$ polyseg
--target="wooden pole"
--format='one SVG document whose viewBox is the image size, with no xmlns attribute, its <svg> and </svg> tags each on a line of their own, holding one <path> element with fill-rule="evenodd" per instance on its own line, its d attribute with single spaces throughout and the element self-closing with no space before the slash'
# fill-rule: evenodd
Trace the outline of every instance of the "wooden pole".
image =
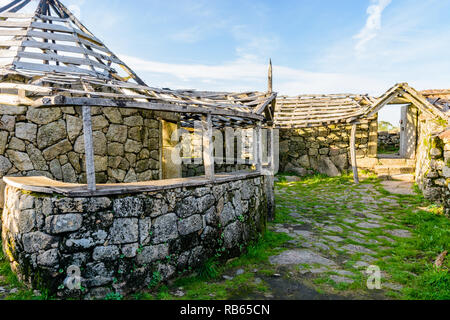
<svg viewBox="0 0 450 320">
<path fill-rule="evenodd" d="M 91 108 L 87 106 L 83 106 L 82 110 L 83 112 L 83 125 L 84 137 L 86 168 L 86 172 L 88 188 L 89 191 L 96 191 L 96 183 L 95 170 L 94 155 L 93 136 L 92 131 Z"/>
<path fill-rule="evenodd" d="M 268 93 L 272 93 L 273 91 L 273 71 L 272 62 L 270 58 L 269 64 L 268 81 Z"/>
<path fill-rule="evenodd" d="M 269 128 L 268 131 L 268 155 L 269 167 L 272 173 L 273 174 L 274 174 L 275 168 L 275 154 L 274 149 L 275 151 L 274 138 L 274 130 L 273 128 Z"/>
<path fill-rule="evenodd" d="M 262 126 L 261 122 L 258 122 L 256 127 L 255 130 L 255 135 L 254 139 L 256 150 L 255 160 L 256 171 L 258 172 L 262 172 L 262 160 L 263 156 L 262 141 L 262 131 L 261 126 Z"/>
<path fill-rule="evenodd" d="M 202 119 L 203 141 L 203 159 L 206 179 L 213 180 L 215 175 L 214 170 L 213 139 L 212 130 L 212 126 L 211 113 L 206 115 L 202 115 Z"/>
<path fill-rule="evenodd" d="M 351 136 L 350 143 L 350 148 L 352 168 L 353 170 L 354 182 L 358 184 L 359 182 L 358 172 L 356 156 L 356 136 L 357 124 L 354 123 L 352 126 Z"/>
</svg>

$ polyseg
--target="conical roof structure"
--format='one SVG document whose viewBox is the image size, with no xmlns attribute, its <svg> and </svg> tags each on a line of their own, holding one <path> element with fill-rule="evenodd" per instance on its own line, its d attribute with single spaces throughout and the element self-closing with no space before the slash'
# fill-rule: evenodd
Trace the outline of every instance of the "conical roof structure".
<svg viewBox="0 0 450 320">
<path fill-rule="evenodd" d="M 130 68 L 113 53 L 92 33 L 58 0 L 44 0 L 40 1 L 34 13 L 17 13 L 32 1 L 23 0 L 21 1 L 14 1 L 0 9 L 0 28 L 2 28 L 0 35 L 10 39 L 1 41 L 2 47 L 0 53 L 1 61 L 0 66 L 29 73 L 55 72 L 79 76 L 89 76 L 100 79 L 107 80 L 115 79 L 122 81 L 134 80 L 141 85 L 146 85 Z M 119 69 L 123 69 L 125 76 L 119 74 Z"/>
<path fill-rule="evenodd" d="M 41 107 L 62 106 L 83 106 L 129 107 L 182 113 L 185 121 L 195 120 L 201 112 L 213 114 L 213 122 L 217 127 L 232 123 L 245 124 L 265 120 L 263 113 L 272 117 L 274 111 L 267 111 L 275 97 L 275 93 L 248 92 L 242 93 L 203 92 L 159 89 L 147 86 L 145 82 L 77 19 L 59 0 L 15 0 L 0 8 L 0 90 L 0 104 Z"/>
</svg>

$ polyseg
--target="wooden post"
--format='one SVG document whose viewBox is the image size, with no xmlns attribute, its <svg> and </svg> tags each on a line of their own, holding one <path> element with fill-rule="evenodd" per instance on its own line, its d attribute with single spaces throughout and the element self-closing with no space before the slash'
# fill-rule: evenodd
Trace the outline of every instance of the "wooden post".
<svg viewBox="0 0 450 320">
<path fill-rule="evenodd" d="M 351 136 L 350 141 L 350 146 L 351 160 L 354 178 L 354 182 L 358 184 L 359 182 L 358 172 L 356 156 L 356 135 L 357 125 L 355 122 L 352 126 Z"/>
<path fill-rule="evenodd" d="M 275 169 L 275 154 L 274 149 L 275 151 L 274 138 L 274 129 L 269 127 L 267 136 L 268 138 L 268 152 L 267 150 L 269 166 L 273 176 Z"/>
<path fill-rule="evenodd" d="M 206 115 L 202 115 L 202 119 L 203 141 L 203 159 L 206 179 L 213 180 L 215 175 L 214 170 L 213 139 L 212 130 L 212 126 L 211 113 Z"/>
<path fill-rule="evenodd" d="M 82 110 L 83 112 L 83 125 L 84 137 L 86 168 L 86 172 L 88 188 L 89 191 L 96 191 L 96 183 L 95 170 L 94 155 L 93 136 L 92 131 L 91 108 L 87 106 L 83 106 Z"/>
<path fill-rule="evenodd" d="M 270 58 L 269 64 L 268 79 L 268 93 L 272 93 L 273 91 L 273 71 L 272 62 Z"/>
<path fill-rule="evenodd" d="M 255 159 L 255 163 L 256 171 L 261 173 L 262 171 L 262 160 L 263 156 L 262 143 L 262 135 L 261 122 L 258 122 L 256 127 L 255 130 L 255 135 L 253 143 L 255 143 L 256 150 Z"/>
</svg>

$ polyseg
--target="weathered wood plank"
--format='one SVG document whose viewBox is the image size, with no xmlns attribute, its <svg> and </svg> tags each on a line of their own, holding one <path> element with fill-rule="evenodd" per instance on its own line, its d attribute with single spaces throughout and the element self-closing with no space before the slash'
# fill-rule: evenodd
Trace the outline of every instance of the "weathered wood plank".
<svg viewBox="0 0 450 320">
<path fill-rule="evenodd" d="M 213 140 L 212 123 L 211 118 L 211 114 L 202 115 L 202 120 L 203 142 L 203 159 L 205 175 L 208 180 L 214 180 L 214 157 L 213 150 L 214 152 Z"/>
<path fill-rule="evenodd" d="M 24 0 L 14 0 L 0 8 L 0 12 L 2 12 L 2 14 L 6 14 L 3 12 L 13 7 L 18 4 L 22 1 Z"/>
<path fill-rule="evenodd" d="M 48 61 L 55 61 L 67 64 L 82 65 L 86 66 L 93 65 L 96 67 L 104 69 L 109 71 L 113 69 L 104 64 L 101 64 L 95 61 L 89 59 L 65 56 L 53 53 L 48 53 L 26 52 L 18 52 L 17 55 L 22 58 L 34 59 Z"/>
<path fill-rule="evenodd" d="M 26 28 L 29 26 L 29 22 L 27 21 L 13 21 L 7 20 L 1 21 L 0 19 L 0 27 L 5 28 Z"/>
<path fill-rule="evenodd" d="M 53 21 L 64 22 L 71 21 L 67 18 L 65 18 L 52 16 L 41 14 L 37 16 L 37 17 L 45 21 L 45 20 L 49 21 Z"/>
<path fill-rule="evenodd" d="M 52 33 L 34 30 L 29 30 L 27 34 L 25 29 L 25 34 L 23 35 L 27 35 L 31 37 L 35 37 L 50 40 L 73 42 L 75 43 L 77 40 L 73 35 L 67 34 L 62 34 Z"/>
<path fill-rule="evenodd" d="M 262 163 L 263 155 L 262 136 L 262 126 L 261 122 L 258 122 L 256 127 L 255 130 L 256 141 L 254 141 L 256 149 L 255 162 L 256 171 L 258 172 L 262 172 Z"/>
<path fill-rule="evenodd" d="M 8 185 L 24 190 L 40 193 L 51 194 L 56 193 L 71 197 L 105 196 L 110 195 L 131 194 L 143 192 L 152 192 L 187 187 L 193 187 L 205 185 L 210 185 L 214 183 L 221 183 L 258 177 L 261 175 L 255 172 L 232 172 L 234 173 L 220 174 L 216 175 L 215 181 L 208 180 L 205 176 L 151 181 L 132 183 L 110 184 L 101 184 L 97 185 L 97 190 L 92 192 L 87 190 L 86 185 L 66 183 L 55 181 L 45 177 L 3 177 L 3 181 Z"/>
<path fill-rule="evenodd" d="M 11 9 L 9 11 L 14 13 L 18 11 L 28 4 L 32 0 L 24 0 L 24 1 Z"/>
<path fill-rule="evenodd" d="M 18 83 L 14 83 L 2 82 L 4 83 L 0 83 L 0 89 L 11 89 L 24 90 L 36 93 L 47 94 L 51 93 L 52 89 L 50 88 L 40 86 L 32 85 Z"/>
<path fill-rule="evenodd" d="M 118 63 L 122 62 L 114 57 L 101 54 L 88 49 L 84 49 L 77 46 L 72 46 L 66 45 L 56 44 L 45 42 L 41 42 L 30 40 L 24 41 L 22 45 L 25 47 L 37 48 L 47 50 L 53 50 L 66 52 L 84 54 L 86 53 L 91 56 L 101 59 L 113 62 L 114 63 Z"/>
<path fill-rule="evenodd" d="M 6 50 L 0 50 L 0 58 L 12 58 L 16 56 L 17 52 L 18 51 Z"/>
<path fill-rule="evenodd" d="M 80 36 L 81 36 L 86 40 L 93 42 L 99 45 L 102 45 L 102 42 L 94 36 L 86 33 L 76 28 L 70 28 L 65 26 L 40 22 L 32 22 L 31 25 L 32 28 L 40 29 L 45 30 L 54 31 L 71 34 L 75 32 L 76 33 Z"/>
<path fill-rule="evenodd" d="M 15 29 L 2 29 L 4 30 L 0 30 L 0 36 L 26 36 L 27 34 L 27 30 Z"/>
<path fill-rule="evenodd" d="M 88 191 L 95 191 L 96 189 L 95 165 L 94 160 L 94 151 L 93 138 L 92 127 L 91 112 L 91 108 L 85 106 L 82 110 L 83 114 L 83 123 L 84 139 L 84 143 L 86 158 L 86 171 L 88 187 Z"/>
<path fill-rule="evenodd" d="M 35 71 L 48 72 L 70 73 L 81 74 L 86 74 L 94 76 L 105 77 L 103 78 L 108 79 L 108 76 L 99 72 L 94 72 L 90 70 L 80 68 L 73 66 L 67 66 L 45 65 L 36 63 L 24 62 L 19 61 L 14 63 L 17 69 L 27 69 Z"/>
<path fill-rule="evenodd" d="M 225 109 L 219 109 L 211 107 L 206 108 L 191 106 L 186 106 L 166 103 L 154 102 L 143 102 L 107 99 L 95 98 L 75 98 L 63 96 L 56 96 L 52 97 L 48 97 L 36 100 L 32 106 L 39 107 L 70 106 L 91 106 L 108 107 L 131 108 L 161 111 L 204 114 L 209 113 L 227 116 L 236 116 L 256 120 L 264 120 L 264 116 L 254 114 Z"/>
<path fill-rule="evenodd" d="M 6 105 L 14 107 L 15 106 L 30 106 L 34 101 L 28 98 L 19 96 L 20 95 L 6 94 L 2 94 L 4 93 L 0 94 L 0 104 Z"/>
<path fill-rule="evenodd" d="M 355 183 L 359 184 L 358 169 L 357 165 L 356 152 L 356 136 L 357 126 L 358 125 L 354 124 L 352 126 L 350 142 L 350 147 L 351 159 L 353 174 Z"/>
</svg>

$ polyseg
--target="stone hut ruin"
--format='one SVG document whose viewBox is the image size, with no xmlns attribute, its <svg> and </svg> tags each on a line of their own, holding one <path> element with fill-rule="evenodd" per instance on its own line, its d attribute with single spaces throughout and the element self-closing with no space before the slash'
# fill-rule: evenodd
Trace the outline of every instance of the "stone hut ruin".
<svg viewBox="0 0 450 320">
<path fill-rule="evenodd" d="M 273 113 L 274 93 L 253 92 L 239 93 L 206 92 L 160 89 L 150 87 L 96 37 L 59 0 L 40 0 L 35 11 L 22 11 L 36 4 L 28 0 L 18 0 L 0 8 L 0 174 L 4 181 L 2 225 L 3 249 L 19 279 L 35 288 L 43 288 L 62 297 L 69 296 L 95 297 L 105 295 L 112 290 L 126 294 L 145 287 L 156 272 L 164 280 L 196 268 L 213 256 L 231 257 L 238 254 L 265 229 L 267 217 L 273 215 L 274 133 L 265 115 Z M 255 149 L 253 156 L 227 163 L 227 167 L 215 164 L 213 134 L 229 128 L 252 130 Z M 177 130 L 195 128 L 201 131 L 201 173 L 189 178 L 183 178 L 183 165 L 175 161 L 178 150 Z M 269 136 L 267 148 L 261 147 L 263 133 Z"/>
<path fill-rule="evenodd" d="M 336 176 L 347 170 L 353 170 L 356 182 L 358 180 L 358 168 L 372 171 L 388 179 L 413 179 L 418 185 L 428 199 L 444 205 L 447 213 L 450 212 L 450 143 L 449 138 L 450 90 L 431 90 L 418 92 L 405 83 L 395 85 L 379 98 L 375 98 L 365 95 L 303 95 L 295 97 L 278 97 L 276 103 L 274 124 L 280 131 L 280 170 L 304 175 L 314 171 L 332 176 Z M 378 130 L 378 112 L 387 105 L 394 105 L 402 110 L 402 125 L 399 135 L 399 153 L 392 155 L 378 154 L 379 135 Z"/>
<path fill-rule="evenodd" d="M 273 175 L 279 170 L 304 175 L 315 172 L 336 176 L 348 170 L 353 171 L 355 182 L 359 182 L 358 169 L 371 170 L 388 179 L 414 179 L 428 198 L 444 205 L 450 214 L 450 90 L 416 91 L 405 83 L 397 84 L 380 97 L 352 94 L 278 96 L 272 90 L 272 68 L 270 64 L 268 91 L 239 93 L 160 89 L 149 86 L 92 33 L 58 0 L 15 0 L 0 8 L 0 161 L 3 249 L 19 279 L 34 288 L 43 288 L 61 297 L 103 297 L 111 291 L 127 294 L 142 289 L 158 274 L 162 281 L 188 272 L 215 255 L 225 258 L 239 255 L 248 243 L 264 232 L 267 219 L 274 216 Z M 389 104 L 402 109 L 402 125 L 398 138 L 399 154 L 389 155 L 377 153 L 381 138 L 378 131 L 378 112 Z"/>
</svg>

